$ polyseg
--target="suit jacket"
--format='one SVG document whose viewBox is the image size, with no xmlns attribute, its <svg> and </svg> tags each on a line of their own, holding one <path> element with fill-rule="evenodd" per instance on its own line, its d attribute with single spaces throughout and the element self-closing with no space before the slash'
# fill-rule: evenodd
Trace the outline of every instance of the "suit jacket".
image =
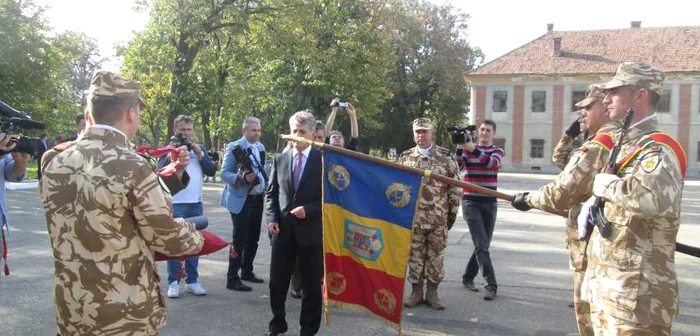
<svg viewBox="0 0 700 336">
<path fill-rule="evenodd" d="M 239 145 L 245 150 L 251 145 L 242 138 L 227 144 L 221 169 L 221 177 L 226 183 L 221 198 L 221 205 L 227 208 L 228 211 L 234 214 L 239 214 L 249 193 L 250 185 L 238 175 L 239 168 L 239 164 L 233 154 L 233 148 Z M 260 168 L 264 170 L 265 162 L 265 149 L 262 143 L 258 143 L 259 146 Z M 259 178 L 263 181 L 263 176 Z"/>
<path fill-rule="evenodd" d="M 271 181 L 266 192 L 265 205 L 265 214 L 267 223 L 277 222 L 280 228 L 279 237 L 282 241 L 296 240 L 299 245 L 310 246 L 322 244 L 322 155 L 320 151 L 312 148 L 310 152 L 300 181 L 298 190 L 294 191 L 293 182 L 293 174 L 292 170 L 294 150 L 275 155 L 271 177 Z M 307 217 L 299 220 L 289 212 L 299 206 L 303 206 Z"/>
<path fill-rule="evenodd" d="M 61 335 L 91 334 L 96 335 L 152 335 L 166 322 L 165 306 L 160 290 L 154 252 L 172 256 L 195 254 L 201 250 L 205 240 L 191 224 L 172 218 L 170 198 L 158 185 L 157 177 L 149 162 L 135 152 L 124 135 L 111 130 L 94 127 L 88 127 L 82 139 L 62 152 L 50 151 L 46 153 L 56 153 L 50 160 L 45 156 L 44 174 L 39 184 L 39 194 L 42 200 L 54 259 L 54 301 L 58 330 Z"/>
</svg>

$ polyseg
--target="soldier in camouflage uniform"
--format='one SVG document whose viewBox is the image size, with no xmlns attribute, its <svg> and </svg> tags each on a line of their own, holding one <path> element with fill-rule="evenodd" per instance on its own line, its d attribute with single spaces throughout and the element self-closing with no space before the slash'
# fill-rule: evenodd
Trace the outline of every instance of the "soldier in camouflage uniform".
<svg viewBox="0 0 700 336">
<path fill-rule="evenodd" d="M 55 155 L 44 167 L 44 174 L 39 186 L 39 193 L 44 206 L 50 240 L 54 255 L 55 273 L 55 307 L 59 335 L 155 335 L 166 319 L 164 303 L 158 284 L 159 279 L 154 259 L 154 251 L 173 256 L 197 253 L 205 242 L 193 225 L 172 217 L 170 198 L 158 185 L 157 177 L 148 161 L 134 152 L 128 139 L 137 132 L 141 104 L 140 97 L 140 84 L 104 70 L 94 73 L 88 94 L 89 119 L 93 124 L 75 145 Z"/>
<path fill-rule="evenodd" d="M 426 177 L 418 202 L 418 219 L 414 221 L 409 267 L 408 278 L 412 285 L 412 292 L 410 296 L 403 304 L 407 307 L 414 307 L 423 301 L 423 291 L 424 281 L 427 280 L 427 290 L 425 294 L 425 300 L 433 309 L 441 310 L 445 307 L 440 301 L 437 294 L 437 289 L 444 276 L 443 253 L 447 245 L 447 231 L 455 223 L 460 200 L 460 189 Z M 402 153 L 396 162 L 407 166 L 430 171 L 434 174 L 438 174 L 458 179 L 458 168 L 456 164 L 451 158 L 449 149 L 437 146 L 433 142 L 433 127 L 429 118 L 419 118 L 413 121 L 414 139 L 417 146 Z"/>
<path fill-rule="evenodd" d="M 570 268 L 573 272 L 574 294 L 574 305 L 579 332 L 583 336 L 594 335 L 590 318 L 590 311 L 588 302 L 581 300 L 581 288 L 587 265 L 586 250 L 590 236 L 586 236 L 581 239 L 577 229 L 577 218 L 583 202 L 591 196 L 592 182 L 592 177 L 607 161 L 610 149 L 612 145 L 612 138 L 606 133 L 616 130 L 618 126 L 612 122 L 602 102 L 604 96 L 598 89 L 600 85 L 595 83 L 589 87 L 587 97 L 575 105 L 582 108 L 581 119 L 577 118 L 567 130 L 555 149 L 553 159 L 556 165 L 564 164 L 564 169 L 553 182 L 540 188 L 538 192 L 516 194 L 513 205 L 516 209 L 527 211 L 533 207 L 543 209 L 569 209 L 566 225 L 566 241 L 570 259 Z M 588 133 L 593 135 L 589 137 L 577 152 L 569 160 L 570 154 L 573 150 L 573 140 L 581 133 L 580 120 L 586 125 Z M 600 132 L 600 136 L 595 135 Z"/>
<path fill-rule="evenodd" d="M 679 228 L 683 180 L 687 163 L 682 148 L 671 136 L 658 132 L 658 122 L 653 111 L 660 97 L 664 75 L 657 69 L 645 64 L 626 62 L 619 66 L 613 79 L 601 87 L 605 93 L 604 103 L 612 119 L 621 119 L 631 106 L 636 111 L 621 148 L 617 171 L 612 174 L 601 173 L 596 175 L 593 184 L 593 194 L 606 200 L 604 212 L 606 221 L 613 227 L 610 238 L 603 238 L 598 230 L 593 230 L 589 248 L 589 259 L 582 290 L 582 298 L 590 302 L 592 323 L 596 335 L 670 335 L 672 323 L 678 308 L 677 296 L 678 290 L 674 261 L 676 237 Z M 580 227 L 584 227 L 590 216 L 592 198 L 584 204 L 578 219 Z"/>
</svg>

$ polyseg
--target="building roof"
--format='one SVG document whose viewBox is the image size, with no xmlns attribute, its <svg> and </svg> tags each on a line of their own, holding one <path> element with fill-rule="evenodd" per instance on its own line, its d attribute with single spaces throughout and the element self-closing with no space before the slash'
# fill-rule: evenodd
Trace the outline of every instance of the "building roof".
<svg viewBox="0 0 700 336">
<path fill-rule="evenodd" d="M 643 62 L 657 67 L 664 72 L 671 73 L 700 72 L 700 25 L 691 27 L 661 27 L 574 31 L 550 31 L 536 39 L 466 74 L 468 76 L 491 75 L 549 75 L 614 74 L 617 65 L 625 61 Z M 559 56 L 555 56 L 555 38 L 561 38 Z"/>
</svg>

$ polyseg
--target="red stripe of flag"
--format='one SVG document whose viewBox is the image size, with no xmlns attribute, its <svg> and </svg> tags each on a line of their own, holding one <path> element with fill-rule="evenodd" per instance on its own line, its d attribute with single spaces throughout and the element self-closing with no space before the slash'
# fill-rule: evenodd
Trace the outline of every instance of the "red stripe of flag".
<svg viewBox="0 0 700 336">
<path fill-rule="evenodd" d="M 345 303 L 363 306 L 373 313 L 394 323 L 399 324 L 401 319 L 404 284 L 404 279 L 392 276 L 380 271 L 366 268 L 349 257 L 334 255 L 326 252 L 325 256 L 327 299 L 333 300 Z"/>
</svg>

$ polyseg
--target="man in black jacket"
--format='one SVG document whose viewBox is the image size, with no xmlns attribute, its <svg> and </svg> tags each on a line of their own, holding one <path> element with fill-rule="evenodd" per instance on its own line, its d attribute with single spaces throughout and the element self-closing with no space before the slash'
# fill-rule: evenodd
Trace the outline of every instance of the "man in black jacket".
<svg viewBox="0 0 700 336">
<path fill-rule="evenodd" d="M 315 335 L 320 327 L 322 308 L 321 284 L 323 273 L 322 218 L 322 156 L 321 152 L 297 141 L 290 150 L 275 156 L 270 185 L 266 191 L 265 208 L 267 227 L 272 236 L 272 252 L 270 270 L 270 299 L 273 315 L 268 331 L 265 335 L 274 336 L 285 333 L 288 329 L 285 317 L 285 302 L 294 263 L 298 256 L 303 292 L 300 322 L 302 336 Z M 291 133 L 297 136 L 312 140 L 316 121 L 309 111 L 301 111 L 294 114 L 289 120 Z"/>
</svg>

